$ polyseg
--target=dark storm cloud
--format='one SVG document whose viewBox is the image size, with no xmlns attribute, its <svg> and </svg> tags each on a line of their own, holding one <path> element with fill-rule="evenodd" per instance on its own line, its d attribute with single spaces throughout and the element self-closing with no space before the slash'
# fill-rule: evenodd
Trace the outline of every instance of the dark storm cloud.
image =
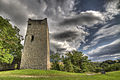
<svg viewBox="0 0 120 80">
<path fill-rule="evenodd" d="M 102 14 L 98 13 L 100 12 L 90 11 L 85 11 L 87 12 L 82 12 L 79 16 L 75 16 L 71 18 L 67 19 L 64 19 L 59 25 L 63 26 L 64 25 L 87 25 L 87 26 L 95 24 L 103 20 L 103 18 Z"/>
<path fill-rule="evenodd" d="M 105 59 L 105 57 L 104 56 L 108 54 L 111 55 L 117 54 L 117 52 L 120 52 L 118 46 L 120 46 L 120 45 L 116 44 L 108 45 L 110 46 L 105 46 L 104 49 L 98 49 L 95 47 L 101 47 L 101 45 L 111 44 L 108 42 L 112 41 L 111 42 L 118 38 L 119 33 L 118 33 L 120 28 L 117 26 L 113 26 L 116 25 L 118 25 L 118 23 L 110 24 L 113 22 L 106 21 L 108 22 L 107 25 L 111 24 L 111 26 L 104 27 L 106 26 L 103 23 L 102 26 L 98 26 L 98 23 L 104 22 L 106 20 L 110 20 L 117 17 L 114 16 L 119 14 L 118 8 L 117 10 L 116 4 L 118 3 L 118 0 L 0 0 L 0 15 L 4 16 L 4 18 L 9 18 L 13 24 L 20 26 L 21 32 L 23 36 L 25 35 L 27 19 L 29 18 L 38 19 L 42 19 L 46 17 L 48 18 L 48 22 L 50 33 L 50 43 L 51 53 L 56 52 L 64 52 L 68 50 L 74 50 L 72 49 L 78 50 L 76 49 L 81 48 L 81 43 L 85 44 L 84 46 L 88 45 L 88 43 L 90 48 L 91 46 L 91 50 L 97 51 L 93 48 L 96 48 L 99 52 L 95 52 L 98 54 L 90 54 L 91 57 L 97 58 L 97 56 L 101 56 L 101 59 Z M 81 26 L 82 28 L 84 24 L 85 25 L 84 29 L 76 29 L 76 26 Z M 120 20 L 119 19 L 114 22 L 119 22 Z M 98 33 L 96 36 L 95 34 L 98 32 Z M 116 37 L 111 37 L 113 36 L 118 36 Z M 97 24 L 94 26 L 92 25 Z M 108 57 L 109 59 L 109 56 L 105 56 Z M 112 28 L 111 28 L 112 26 L 114 27 Z M 109 34 L 109 38 L 108 36 Z"/>
<path fill-rule="evenodd" d="M 65 10 L 68 14 L 69 12 L 70 7 L 68 6 L 72 5 L 68 3 L 72 1 L 72 0 L 71 1 L 67 0 L 51 0 L 53 1 L 47 0 L 11 0 L 13 1 L 9 0 L 0 0 L 0 15 L 4 16 L 5 18 L 9 18 L 13 24 L 19 26 L 20 29 L 22 30 L 20 31 L 24 37 L 26 31 L 25 31 L 27 26 L 26 25 L 28 18 L 38 19 L 42 19 L 47 17 L 50 20 L 48 21 L 50 26 L 52 21 L 54 21 L 51 19 L 56 19 L 56 22 L 54 24 L 60 19 L 58 18 L 62 18 L 62 16 L 58 15 L 62 12 L 64 13 Z M 63 10 L 61 11 L 58 10 Z"/>
<path fill-rule="evenodd" d="M 60 53 L 66 51 L 66 48 L 64 48 L 60 45 L 57 44 L 53 42 L 51 42 L 50 45 L 51 50 L 49 51 L 53 52 L 51 54 L 55 53 L 60 52 Z"/>
<path fill-rule="evenodd" d="M 45 3 L 48 4 L 46 10 L 45 9 L 45 14 L 49 16 L 50 18 L 52 14 L 53 15 L 58 15 L 56 14 L 60 11 L 58 11 L 58 6 L 60 6 L 60 8 L 64 7 L 65 5 L 64 4 L 68 1 L 66 0 L 61 0 L 63 1 L 59 0 L 55 0 L 49 1 L 50 0 L 45 0 Z M 53 9 L 54 9 L 54 10 L 53 11 Z"/>
<path fill-rule="evenodd" d="M 22 25 L 26 23 L 27 15 L 26 11 L 24 11 L 24 7 L 17 1 L 12 1 L 0 0 L 0 13 L 4 14 L 10 17 L 7 18 L 11 18 L 9 19 L 17 25 Z M 22 10 L 22 8 L 23 8 L 23 9 Z"/>
<path fill-rule="evenodd" d="M 26 7 L 26 10 L 30 13 L 36 14 L 36 16 L 40 16 L 38 15 L 44 16 L 40 14 L 43 13 L 44 7 L 46 6 L 43 0 L 33 0 L 35 1 L 31 0 L 19 0 L 19 1 L 22 5 Z M 38 1 L 39 1 L 39 2 L 38 3 Z M 41 11 L 41 12 L 40 13 L 40 11 Z"/>
<path fill-rule="evenodd" d="M 53 38 L 59 41 L 66 41 L 64 40 L 68 41 L 71 41 L 75 39 L 75 38 L 79 36 L 79 34 L 77 32 L 73 31 L 66 31 L 64 32 L 58 33 L 53 35 Z"/>
<path fill-rule="evenodd" d="M 56 24 L 64 17 L 69 16 L 67 15 L 71 15 L 70 12 L 72 9 L 72 5 L 74 4 L 74 0 L 11 0 L 13 1 L 9 0 L 0 0 L 0 15 L 4 16 L 4 18 L 9 18 L 13 24 L 19 26 L 21 34 L 24 36 L 25 36 L 26 29 L 27 25 L 27 22 L 28 18 L 38 19 L 42 19 L 46 17 L 48 18 L 48 23 L 50 32 L 55 31 L 56 31 L 57 28 L 59 28 Z M 53 47 L 58 47 L 56 48 L 61 51 L 64 50 L 61 46 L 61 44 L 60 46 L 57 42 L 53 44 Z M 64 31 L 64 29 L 60 30 L 60 28 L 58 32 Z M 67 48 L 66 46 L 65 50 Z M 53 49 L 55 48 L 51 48 Z"/>
</svg>

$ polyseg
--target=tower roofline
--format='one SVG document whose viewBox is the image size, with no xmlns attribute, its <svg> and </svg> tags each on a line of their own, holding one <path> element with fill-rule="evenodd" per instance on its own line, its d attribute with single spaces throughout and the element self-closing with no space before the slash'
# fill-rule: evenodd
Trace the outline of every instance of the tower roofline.
<svg viewBox="0 0 120 80">
<path fill-rule="evenodd" d="M 40 21 L 47 20 L 47 18 L 41 19 L 34 19 L 28 18 L 28 21 Z"/>
</svg>

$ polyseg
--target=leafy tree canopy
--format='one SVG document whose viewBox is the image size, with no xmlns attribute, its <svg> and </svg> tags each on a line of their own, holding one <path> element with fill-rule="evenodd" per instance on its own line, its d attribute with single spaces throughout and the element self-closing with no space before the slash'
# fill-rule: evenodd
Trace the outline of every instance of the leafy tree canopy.
<svg viewBox="0 0 120 80">
<path fill-rule="evenodd" d="M 20 31 L 16 26 L 12 27 L 12 26 L 7 19 L 3 19 L 0 15 L 0 63 L 5 63 L 10 64 L 14 61 L 13 60 L 19 61 L 21 57 L 21 50 L 23 47 L 20 42 L 21 42 L 22 38 L 22 37 L 23 36 L 19 35 L 19 31 Z"/>
</svg>

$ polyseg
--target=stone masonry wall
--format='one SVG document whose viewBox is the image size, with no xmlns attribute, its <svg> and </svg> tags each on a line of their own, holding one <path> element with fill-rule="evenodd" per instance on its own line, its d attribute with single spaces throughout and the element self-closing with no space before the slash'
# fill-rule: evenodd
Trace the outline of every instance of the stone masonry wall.
<svg viewBox="0 0 120 80">
<path fill-rule="evenodd" d="M 43 19 L 45 20 L 29 20 L 28 22 L 28 26 L 26 35 L 25 39 L 24 50 L 22 55 L 21 64 L 20 68 L 23 69 L 37 69 L 48 70 L 50 67 L 50 55 L 49 51 L 50 53 L 49 48 L 49 34 L 47 22 L 47 19 Z"/>
</svg>

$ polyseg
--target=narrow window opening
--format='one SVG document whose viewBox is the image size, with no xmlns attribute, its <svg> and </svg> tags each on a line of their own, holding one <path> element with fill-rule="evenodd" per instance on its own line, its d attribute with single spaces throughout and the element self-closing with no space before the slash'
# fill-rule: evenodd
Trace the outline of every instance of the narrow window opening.
<svg viewBox="0 0 120 80">
<path fill-rule="evenodd" d="M 28 25 L 31 25 L 31 23 L 28 23 Z"/>
<path fill-rule="evenodd" d="M 34 36 L 32 34 L 31 41 L 31 42 L 34 41 Z"/>
</svg>

